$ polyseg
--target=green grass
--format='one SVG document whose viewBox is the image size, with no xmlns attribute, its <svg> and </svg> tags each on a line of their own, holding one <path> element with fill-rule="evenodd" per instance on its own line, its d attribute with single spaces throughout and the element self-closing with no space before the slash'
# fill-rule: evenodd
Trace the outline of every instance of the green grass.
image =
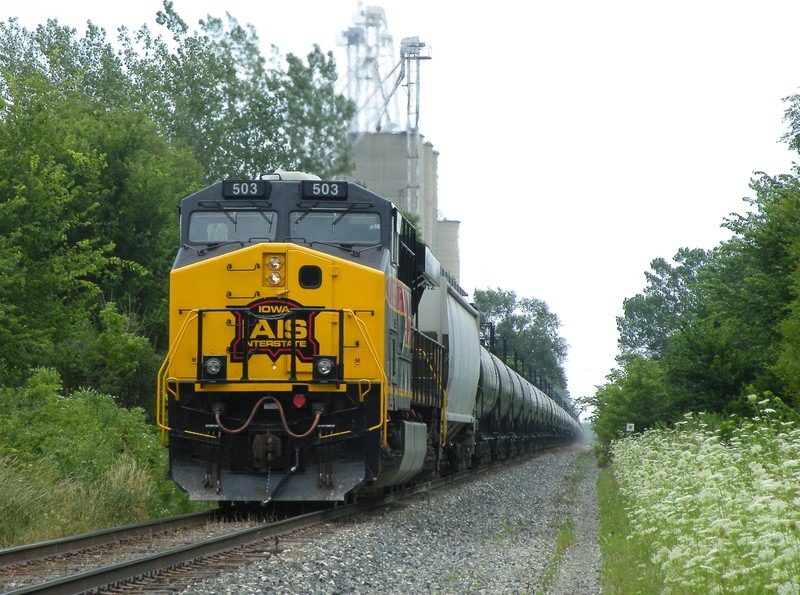
<svg viewBox="0 0 800 595">
<path fill-rule="evenodd" d="M 648 539 L 633 534 L 624 509 L 624 503 L 612 471 L 607 467 L 598 472 L 597 488 L 600 522 L 600 545 L 602 560 L 602 577 L 604 593 L 608 595 L 615 594 L 655 594 L 663 591 L 663 578 L 659 570 L 650 560 L 650 543 Z"/>
<path fill-rule="evenodd" d="M 120 408 L 113 397 L 86 390 L 65 395 L 58 376 L 53 370 L 41 369 L 36 372 L 23 388 L 0 388 L 0 408 L 7 413 L 0 418 L 0 548 L 46 540 L 103 528 L 161 517 L 197 509 L 175 486 L 166 480 L 167 454 L 158 439 L 158 434 L 141 410 Z"/>
<path fill-rule="evenodd" d="M 22 465 L 12 457 L 4 457 L 0 462 L 0 546 L 4 547 L 50 539 L 65 535 L 138 520 L 146 516 L 152 489 L 142 469 L 132 460 L 120 460 L 119 466 L 93 483 L 62 477 L 53 473 L 53 461 L 44 458 L 39 465 Z"/>
<path fill-rule="evenodd" d="M 66 477 L 53 472 L 54 462 L 46 458 L 35 464 L 22 463 L 13 456 L 0 457 L 0 548 L 37 542 L 130 523 L 143 521 L 204 508 L 207 504 L 189 503 L 184 494 L 162 477 L 154 477 L 151 469 L 130 457 L 123 455 L 118 459 L 117 464 L 107 469 L 96 479 Z"/>
</svg>

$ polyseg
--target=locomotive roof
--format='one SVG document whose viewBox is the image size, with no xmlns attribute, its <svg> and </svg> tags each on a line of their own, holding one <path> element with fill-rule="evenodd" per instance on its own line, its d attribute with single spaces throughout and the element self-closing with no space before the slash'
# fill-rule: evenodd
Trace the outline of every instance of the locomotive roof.
<svg viewBox="0 0 800 595">
<path fill-rule="evenodd" d="M 267 206 L 281 210 L 281 207 L 302 208 L 314 207 L 334 209 L 346 205 L 350 209 L 369 208 L 388 213 L 394 205 L 390 201 L 371 191 L 353 182 L 304 179 L 282 179 L 225 180 L 217 182 L 181 200 L 182 209 L 191 209 L 215 206 L 224 208 L 226 204 L 234 203 L 237 207 L 266 208 Z"/>
</svg>

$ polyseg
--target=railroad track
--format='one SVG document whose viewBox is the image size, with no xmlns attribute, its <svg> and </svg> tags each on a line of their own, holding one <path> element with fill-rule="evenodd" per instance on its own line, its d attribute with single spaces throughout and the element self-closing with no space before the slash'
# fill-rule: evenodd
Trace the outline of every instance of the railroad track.
<svg viewBox="0 0 800 595">
<path fill-rule="evenodd" d="M 115 564 L 136 557 L 144 557 L 167 544 L 195 541 L 223 531 L 230 532 L 231 524 L 223 522 L 218 509 L 203 512 L 178 516 L 92 532 L 74 536 L 0 550 L 0 592 L 38 592 L 33 586 L 54 583 L 67 576 L 76 576 L 95 569 L 104 564 Z M 70 592 L 67 585 L 58 592 Z"/>
<path fill-rule="evenodd" d="M 219 510 L 180 516 L 106 530 L 35 544 L 0 550 L 0 593 L 15 594 L 123 593 L 133 589 L 137 592 L 175 592 L 186 579 L 184 575 L 199 578 L 208 574 L 207 565 L 234 565 L 280 553 L 280 540 L 304 539 L 308 529 L 344 517 L 361 513 L 396 501 L 402 498 L 452 484 L 505 465 L 519 463 L 527 457 L 518 457 L 512 460 L 420 484 L 407 489 L 356 503 L 304 514 L 273 522 L 257 520 L 233 522 L 221 522 Z"/>
</svg>

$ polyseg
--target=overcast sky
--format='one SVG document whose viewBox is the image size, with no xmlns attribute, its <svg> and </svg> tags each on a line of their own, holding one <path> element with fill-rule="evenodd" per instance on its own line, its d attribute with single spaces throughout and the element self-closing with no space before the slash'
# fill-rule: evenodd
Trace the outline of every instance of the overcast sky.
<svg viewBox="0 0 800 595">
<path fill-rule="evenodd" d="M 561 333 L 571 345 L 566 369 L 572 397 L 590 395 L 614 365 L 617 352 L 616 320 L 624 299 L 642 291 L 651 259 L 672 257 L 680 247 L 712 248 L 727 236 L 719 226 L 730 212 L 744 212 L 752 172 L 789 173 L 795 158 L 778 139 L 785 131 L 783 98 L 800 88 L 796 34 L 800 5 L 796 0 L 673 0 L 669 2 L 618 0 L 447 2 L 432 0 L 386 0 L 362 4 L 383 6 L 397 48 L 402 37 L 417 36 L 431 48 L 432 59 L 421 64 L 420 131 L 439 153 L 439 208 L 444 217 L 461 221 L 461 278 L 464 289 L 500 288 L 544 300 L 562 322 Z M 338 34 L 350 26 L 362 3 L 352 0 L 226 0 L 174 0 L 176 10 L 192 28 L 201 17 L 231 14 L 241 23 L 253 23 L 263 44 L 304 56 L 315 44 L 336 52 Z M 28 29 L 51 18 L 84 32 L 87 19 L 107 29 L 110 38 L 121 24 L 135 30 L 145 22 L 154 27 L 161 0 L 131 2 L 40 0 L 24 3 L 3 2 L 0 18 L 18 17 Z"/>
</svg>

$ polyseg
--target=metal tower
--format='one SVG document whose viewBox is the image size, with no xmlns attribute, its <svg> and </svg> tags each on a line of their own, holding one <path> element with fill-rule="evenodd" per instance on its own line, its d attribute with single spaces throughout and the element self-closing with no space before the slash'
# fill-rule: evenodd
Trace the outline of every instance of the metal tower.
<svg viewBox="0 0 800 595">
<path fill-rule="evenodd" d="M 411 212 L 421 214 L 420 195 L 420 185 L 421 171 L 420 154 L 422 146 L 422 140 L 419 132 L 420 60 L 431 59 L 429 49 L 416 37 L 406 37 L 401 40 L 401 71 L 398 77 L 398 84 L 405 78 L 406 82 L 407 102 L 406 136 L 407 144 L 407 203 Z"/>
<path fill-rule="evenodd" d="M 393 38 L 389 33 L 384 9 L 378 6 L 368 6 L 360 9 L 353 25 L 342 33 L 340 44 L 347 48 L 347 70 L 344 93 L 355 102 L 358 112 L 350 127 L 352 133 L 360 134 L 381 132 L 406 133 L 406 177 L 401 204 L 410 212 L 423 217 L 423 210 L 420 197 L 422 137 L 419 132 L 420 98 L 420 61 L 430 59 L 430 49 L 416 37 L 402 38 L 399 61 L 394 55 Z M 405 88 L 407 97 L 405 126 L 400 122 L 398 89 Z"/>
<path fill-rule="evenodd" d="M 392 79 L 400 65 L 395 62 L 393 39 L 388 30 L 384 8 L 377 6 L 368 6 L 360 10 L 353 25 L 341 34 L 340 44 L 345 46 L 347 54 L 347 70 L 344 93 L 357 104 L 358 112 L 351 125 L 351 132 L 373 132 L 399 128 L 399 112 L 397 98 L 394 92 L 396 87 Z"/>
</svg>

